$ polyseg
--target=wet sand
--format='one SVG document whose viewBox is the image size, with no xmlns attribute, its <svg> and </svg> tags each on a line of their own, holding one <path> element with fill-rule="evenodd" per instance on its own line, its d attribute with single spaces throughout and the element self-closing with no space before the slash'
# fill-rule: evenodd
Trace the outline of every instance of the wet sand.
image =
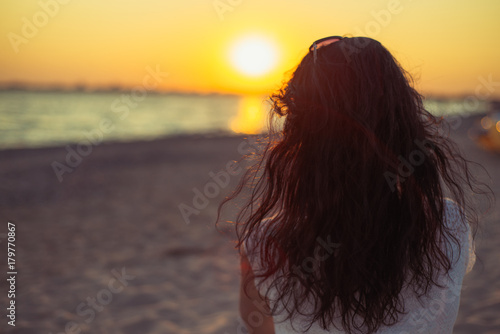
<svg viewBox="0 0 500 334">
<path fill-rule="evenodd" d="M 0 243 L 2 257 L 0 263 L 4 276 L 7 268 L 5 252 L 8 220 L 16 223 L 16 327 L 7 326 L 5 314 L 1 317 L 0 332 L 5 333 L 82 333 L 245 333 L 238 320 L 238 259 L 230 233 L 222 233 L 214 228 L 217 205 L 232 186 L 215 186 L 210 174 L 227 168 L 227 163 L 241 158 L 241 145 L 246 145 L 243 137 L 205 137 L 188 136 L 144 142 L 100 144 L 59 182 L 51 165 L 55 160 L 64 163 L 67 151 L 64 147 L 0 151 Z M 496 205 L 482 223 L 477 242 L 478 263 L 465 280 L 455 333 L 500 333 L 500 243 L 500 209 Z M 500 155 L 486 152 L 478 148 L 465 134 L 474 119 L 465 119 L 452 135 L 469 158 L 482 164 L 490 173 L 493 191 L 500 195 Z M 181 203 L 193 209 L 188 225 L 179 210 Z M 0 302 L 5 313 L 7 284 L 2 278 Z M 196 197 L 199 192 L 210 195 L 204 200 Z M 230 176 L 231 185 L 235 183 L 240 174 Z"/>
</svg>

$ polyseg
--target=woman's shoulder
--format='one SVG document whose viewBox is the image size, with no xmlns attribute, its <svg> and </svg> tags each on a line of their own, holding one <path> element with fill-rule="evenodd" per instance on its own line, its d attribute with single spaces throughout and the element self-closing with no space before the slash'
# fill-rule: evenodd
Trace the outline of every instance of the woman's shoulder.
<svg viewBox="0 0 500 334">
<path fill-rule="evenodd" d="M 462 208 L 453 200 L 449 198 L 444 198 L 444 219 L 445 225 L 455 233 L 463 234 L 469 232 L 469 225 L 465 219 L 465 215 Z"/>
<path fill-rule="evenodd" d="M 444 198 L 444 205 L 445 213 L 447 218 L 451 218 L 458 219 L 462 211 L 459 205 L 453 199 L 449 198 Z"/>
<path fill-rule="evenodd" d="M 444 198 L 444 219 L 445 225 L 451 235 L 456 238 L 457 244 L 455 242 L 451 242 L 452 254 L 449 254 L 453 260 L 465 263 L 463 264 L 466 268 L 466 273 L 471 270 L 475 262 L 475 252 L 471 229 L 463 210 L 456 202 L 449 198 Z"/>
</svg>

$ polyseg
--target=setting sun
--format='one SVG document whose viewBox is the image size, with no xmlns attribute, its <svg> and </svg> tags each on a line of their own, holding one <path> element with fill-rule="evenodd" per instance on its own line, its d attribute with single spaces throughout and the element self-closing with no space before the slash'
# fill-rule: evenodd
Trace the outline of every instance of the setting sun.
<svg viewBox="0 0 500 334">
<path fill-rule="evenodd" d="M 276 65 L 277 59 L 277 53 L 276 49 L 271 42 L 260 36 L 251 36 L 239 40 L 233 44 L 230 54 L 231 63 L 238 71 L 246 75 L 253 76 L 260 76 L 269 72 Z"/>
</svg>

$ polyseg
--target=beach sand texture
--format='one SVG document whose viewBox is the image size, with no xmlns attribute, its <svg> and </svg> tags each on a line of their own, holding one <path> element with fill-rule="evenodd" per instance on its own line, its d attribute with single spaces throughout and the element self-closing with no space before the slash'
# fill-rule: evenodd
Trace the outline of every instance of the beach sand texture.
<svg viewBox="0 0 500 334">
<path fill-rule="evenodd" d="M 211 181 L 209 173 L 225 169 L 227 162 L 242 158 L 238 149 L 245 137 L 209 138 L 190 136 L 143 142 L 104 144 L 93 148 L 93 152 L 59 182 L 51 166 L 54 160 L 63 162 L 66 155 L 65 147 L 0 151 L 0 227 L 1 267 L 5 278 L 7 221 L 16 222 L 16 267 L 18 272 L 16 286 L 16 327 L 7 326 L 5 314 L 7 284 L 4 278 L 0 283 L 2 312 L 0 328 L 1 333 L 78 333 L 173 333 L 246 333 L 238 319 L 238 258 L 229 234 L 218 232 L 214 227 L 217 204 L 231 187 L 221 189 L 220 194 L 208 201 L 198 214 L 193 214 L 189 225 L 184 221 L 178 207 L 182 202 L 193 207 L 194 188 L 201 190 Z M 496 205 L 483 221 L 477 243 L 478 261 L 473 271 L 466 277 L 455 333 L 500 333 L 500 224 L 500 209 Z M 491 174 L 493 191 L 500 195 L 500 156 L 480 150 L 465 134 L 474 119 L 465 119 L 452 135 L 470 159 L 480 162 Z M 238 179 L 237 175 L 230 178 L 233 185 Z"/>
</svg>

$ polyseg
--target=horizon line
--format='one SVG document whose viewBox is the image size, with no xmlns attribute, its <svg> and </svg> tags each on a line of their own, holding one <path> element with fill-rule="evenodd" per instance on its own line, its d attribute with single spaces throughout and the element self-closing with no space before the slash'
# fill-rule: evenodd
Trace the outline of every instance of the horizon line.
<svg viewBox="0 0 500 334">
<path fill-rule="evenodd" d="M 110 84 L 106 86 L 102 85 L 97 85 L 75 84 L 71 85 L 59 83 L 45 84 L 36 84 L 24 82 L 9 81 L 5 82 L 0 82 L 0 92 L 16 91 L 37 92 L 50 92 L 71 93 L 75 92 L 88 93 L 120 93 L 129 92 L 135 88 L 126 85 Z M 194 95 L 207 95 L 230 96 L 264 96 L 269 95 L 273 92 L 251 93 L 242 93 L 218 91 L 187 90 L 165 89 L 153 89 L 148 92 L 153 94 Z M 444 99 L 463 99 L 476 95 L 473 93 L 446 93 L 420 92 L 424 97 L 437 100 Z M 500 101 L 500 94 L 497 96 L 493 95 L 486 98 L 482 98 L 483 101 Z"/>
</svg>

